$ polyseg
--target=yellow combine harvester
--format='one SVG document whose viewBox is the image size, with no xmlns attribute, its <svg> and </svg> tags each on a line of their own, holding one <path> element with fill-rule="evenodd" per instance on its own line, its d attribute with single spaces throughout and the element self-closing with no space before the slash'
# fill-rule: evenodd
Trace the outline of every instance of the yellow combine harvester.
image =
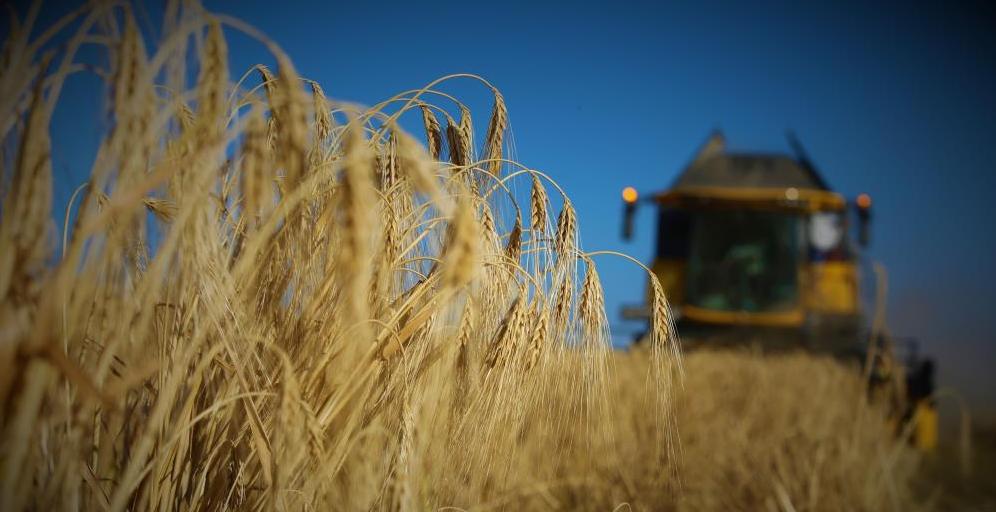
<svg viewBox="0 0 996 512">
<path fill-rule="evenodd" d="M 657 205 L 657 237 L 652 269 L 660 280 L 673 307 L 680 334 L 688 347 L 753 343 L 767 350 L 802 348 L 843 358 L 866 361 L 872 383 L 898 383 L 899 415 L 917 419 L 914 439 L 921 448 L 932 449 L 936 435 L 936 414 L 929 400 L 933 390 L 932 364 L 912 354 L 900 366 L 886 335 L 869 331 L 862 307 L 858 248 L 868 244 L 872 199 L 863 193 L 852 202 L 830 189 L 793 136 L 789 136 L 794 155 L 727 152 L 722 133 L 714 133 L 670 187 L 645 199 Z M 636 189 L 623 190 L 624 210 L 623 237 L 632 237 L 634 212 L 640 199 Z M 646 306 L 624 308 L 622 316 L 632 319 L 646 318 Z M 848 206 L 853 206 L 857 223 L 856 238 L 849 235 Z M 906 365 L 908 380 L 897 372 Z"/>
</svg>

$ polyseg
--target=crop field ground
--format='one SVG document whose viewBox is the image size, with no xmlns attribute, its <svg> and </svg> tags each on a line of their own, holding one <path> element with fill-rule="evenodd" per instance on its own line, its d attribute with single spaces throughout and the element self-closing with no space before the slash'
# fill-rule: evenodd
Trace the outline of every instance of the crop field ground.
<svg viewBox="0 0 996 512">
<path fill-rule="evenodd" d="M 980 512 L 996 512 L 996 488 L 993 484 L 992 475 L 996 473 L 996 430 L 992 423 L 981 422 L 973 419 L 969 446 L 964 446 L 961 439 L 961 434 L 956 432 L 942 433 L 940 443 L 936 452 L 924 458 L 920 463 L 920 469 L 914 479 L 914 491 L 925 500 L 930 500 L 936 510 L 960 510 Z M 966 447 L 968 452 L 966 461 Z"/>
<path fill-rule="evenodd" d="M 507 111 L 502 94 L 480 77 L 459 74 L 365 107 L 327 98 L 320 85 L 300 75 L 278 45 L 232 17 L 207 13 L 194 2 L 168 2 L 162 38 L 151 42 L 126 3 L 96 2 L 47 27 L 33 27 L 31 12 L 14 25 L 0 59 L 1 202 L 0 236 L 0 510 L 679 510 L 915 510 L 925 504 L 914 495 L 917 455 L 888 429 L 883 409 L 867 401 L 858 371 L 821 357 L 795 353 L 766 357 L 739 351 L 681 353 L 662 287 L 652 276 L 652 320 L 648 341 L 627 352 L 612 351 L 596 261 L 626 255 L 584 250 L 578 238 L 579 213 L 555 180 L 558 170 L 543 173 L 506 158 Z M 59 96 L 66 81 L 81 72 L 105 79 L 110 125 L 84 183 L 60 184 L 53 178 L 51 115 L 62 101 L 88 101 Z M 257 38 L 278 66 L 229 70 L 226 35 L 233 30 Z M 494 95 L 490 114 L 473 113 L 445 89 L 453 79 L 474 82 Z M 57 185 L 75 190 L 66 212 L 51 213 Z M 400 128 L 401 119 L 418 119 L 423 131 L 414 135 Z M 82 59 L 82 46 L 103 51 L 104 59 Z"/>
</svg>

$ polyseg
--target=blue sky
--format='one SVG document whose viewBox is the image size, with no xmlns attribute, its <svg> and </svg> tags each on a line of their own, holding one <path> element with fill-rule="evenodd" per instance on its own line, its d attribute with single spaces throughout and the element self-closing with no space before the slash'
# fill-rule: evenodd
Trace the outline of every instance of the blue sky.
<svg viewBox="0 0 996 512">
<path fill-rule="evenodd" d="M 872 257 L 885 263 L 890 273 L 890 323 L 894 334 L 917 337 L 939 360 L 942 383 L 955 386 L 977 404 L 996 406 L 995 388 L 996 285 L 993 193 L 996 156 L 996 45 L 993 9 L 980 4 L 758 3 L 749 6 L 728 2 L 569 2 L 569 3 L 205 1 L 208 9 L 241 17 L 275 39 L 292 57 L 302 75 L 321 81 L 329 96 L 369 104 L 453 72 L 480 73 L 503 92 L 508 106 L 516 159 L 552 175 L 577 205 L 585 248 L 622 250 L 647 261 L 651 254 L 653 219 L 648 207 L 638 216 L 636 240 L 627 244 L 619 240 L 620 190 L 630 184 L 647 193 L 667 186 L 712 129 L 722 128 L 733 150 L 788 151 L 784 131 L 794 129 L 831 186 L 849 197 L 868 191 L 875 200 Z M 639 270 L 621 261 L 600 260 L 610 318 L 616 320 L 620 305 L 642 299 L 644 279 Z M 76 185 L 88 171 L 77 163 L 97 138 L 94 131 L 75 134 L 56 155 L 56 171 Z M 230 45 L 234 75 L 254 63 L 271 61 L 261 45 L 233 33 Z M 471 103 L 482 135 L 491 103 L 480 88 L 459 84 L 448 89 Z M 99 119 L 99 105 L 81 102 L 58 111 L 55 126 Z M 80 77 L 75 90 L 95 89 L 96 81 Z M 633 329 L 620 323 L 616 328 L 622 339 Z"/>
</svg>

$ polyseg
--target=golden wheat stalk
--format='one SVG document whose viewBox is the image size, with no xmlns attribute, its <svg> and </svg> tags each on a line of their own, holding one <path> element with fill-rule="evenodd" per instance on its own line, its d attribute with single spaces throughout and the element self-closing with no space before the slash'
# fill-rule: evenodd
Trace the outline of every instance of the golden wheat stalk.
<svg viewBox="0 0 996 512">
<path fill-rule="evenodd" d="M 505 133 L 508 123 L 508 117 L 503 96 L 499 92 L 495 91 L 495 98 L 486 138 L 485 147 L 485 152 L 488 172 L 494 176 L 499 176 L 502 165 L 503 150 L 502 146 Z"/>
<path fill-rule="evenodd" d="M 423 103 L 419 105 L 422 113 L 424 127 L 426 132 L 427 146 L 430 152 L 432 159 L 437 161 L 441 158 L 442 138 L 442 133 L 440 124 L 430 106 Z"/>
</svg>

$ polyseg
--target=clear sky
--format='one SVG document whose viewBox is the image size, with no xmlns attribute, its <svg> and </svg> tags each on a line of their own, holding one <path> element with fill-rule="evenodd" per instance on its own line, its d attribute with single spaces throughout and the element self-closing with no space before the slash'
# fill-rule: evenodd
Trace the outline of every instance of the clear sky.
<svg viewBox="0 0 996 512">
<path fill-rule="evenodd" d="M 480 73 L 503 92 L 508 106 L 516 159 L 552 175 L 576 202 L 585 248 L 622 250 L 647 261 L 652 253 L 653 219 L 648 207 L 638 216 L 636 239 L 628 245 L 619 239 L 621 206 L 618 192 L 628 184 L 646 193 L 665 188 L 713 129 L 722 128 L 734 150 L 788 151 L 784 131 L 794 129 L 830 185 L 849 198 L 866 191 L 875 199 L 872 256 L 890 270 L 890 324 L 895 335 L 916 337 L 939 361 L 942 385 L 953 385 L 977 404 L 996 410 L 996 281 L 993 195 L 996 154 L 996 17 L 991 7 L 966 3 L 813 3 L 655 2 L 379 2 L 205 1 L 209 9 L 239 16 L 272 37 L 291 55 L 302 75 L 321 81 L 329 96 L 369 104 L 453 72 Z M 644 277 L 631 265 L 603 258 L 600 263 L 611 320 L 617 320 L 620 305 L 642 300 Z M 56 171 L 79 184 L 86 172 L 71 156 L 93 142 L 94 133 L 82 133 L 56 155 Z M 230 43 L 235 74 L 258 61 L 271 62 L 261 45 L 234 35 Z M 450 88 L 471 102 L 482 135 L 491 101 L 475 87 Z M 78 105 L 57 113 L 57 121 L 98 115 L 94 105 Z M 615 322 L 620 341 L 634 329 Z"/>
</svg>

